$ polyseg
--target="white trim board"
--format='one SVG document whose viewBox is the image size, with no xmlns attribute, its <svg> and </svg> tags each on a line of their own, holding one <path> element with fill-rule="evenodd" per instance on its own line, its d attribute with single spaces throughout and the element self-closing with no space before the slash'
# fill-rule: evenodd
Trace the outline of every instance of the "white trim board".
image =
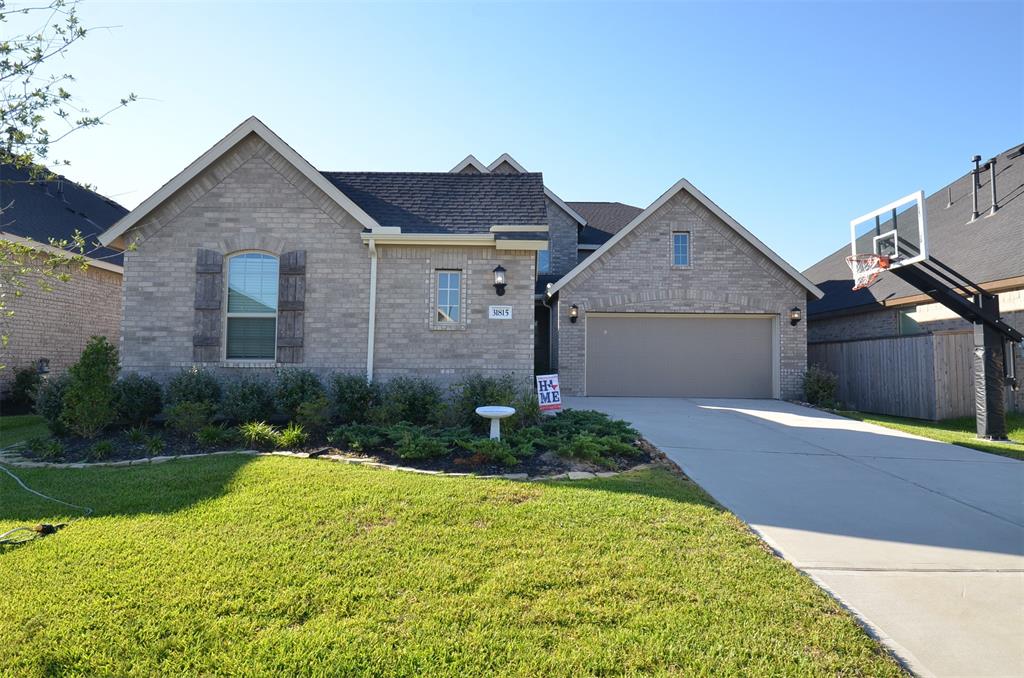
<svg viewBox="0 0 1024 678">
<path fill-rule="evenodd" d="M 382 226 L 329 181 L 306 160 L 259 120 L 254 115 L 243 122 L 148 198 L 99 236 L 99 242 L 106 246 L 135 226 L 164 202 L 250 134 L 256 134 L 289 162 L 316 186 L 335 201 L 364 227 L 375 232 L 382 232 Z"/>
<path fill-rule="evenodd" d="M 683 177 L 624 227 L 615 234 L 592 254 L 585 259 L 559 280 L 546 292 L 550 296 L 561 289 L 595 261 L 611 249 L 629 233 L 645 221 L 680 191 L 685 190 L 716 216 L 811 293 L 819 299 L 825 294 L 808 279 L 763 243 Z"/>
<path fill-rule="evenodd" d="M 123 275 L 123 266 L 71 250 L 62 249 L 58 247 L 6 232 L 0 231 L 0 239 L 51 254 L 71 257 L 84 256 L 87 266 L 106 270 Z"/>
<path fill-rule="evenodd" d="M 472 154 L 470 154 L 448 172 L 453 173 L 459 173 L 468 166 L 472 166 L 479 172 L 484 174 L 489 173 L 488 168 Z"/>
</svg>

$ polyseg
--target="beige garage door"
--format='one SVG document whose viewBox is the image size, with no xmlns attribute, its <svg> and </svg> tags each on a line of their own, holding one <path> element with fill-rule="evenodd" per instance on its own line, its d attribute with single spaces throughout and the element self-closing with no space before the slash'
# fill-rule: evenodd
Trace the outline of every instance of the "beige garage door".
<svg viewBox="0 0 1024 678">
<path fill-rule="evenodd" d="M 615 315 L 587 314 L 586 387 L 587 395 L 628 396 L 773 398 L 773 326 L 771 317 L 761 317 L 654 314 L 625 314 Z"/>
</svg>

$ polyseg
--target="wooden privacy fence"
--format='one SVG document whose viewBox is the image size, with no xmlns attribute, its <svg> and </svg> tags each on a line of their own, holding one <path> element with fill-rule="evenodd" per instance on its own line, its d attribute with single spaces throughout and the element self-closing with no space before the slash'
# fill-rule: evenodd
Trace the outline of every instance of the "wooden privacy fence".
<svg viewBox="0 0 1024 678">
<path fill-rule="evenodd" d="M 808 345 L 808 364 L 820 366 L 838 376 L 838 398 L 845 407 L 861 411 L 932 420 L 974 415 L 973 378 L 973 334 L 968 330 L 907 336 L 859 340 L 813 343 Z"/>
</svg>

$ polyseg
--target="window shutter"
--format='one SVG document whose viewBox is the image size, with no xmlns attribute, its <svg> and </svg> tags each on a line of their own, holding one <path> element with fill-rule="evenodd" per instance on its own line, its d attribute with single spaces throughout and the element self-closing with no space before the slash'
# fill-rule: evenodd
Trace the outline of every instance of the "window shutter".
<svg viewBox="0 0 1024 678">
<path fill-rule="evenodd" d="M 223 255 L 215 251 L 198 248 L 196 262 L 196 276 L 194 310 L 193 362 L 216 362 L 220 360 L 221 342 L 223 280 Z"/>
<path fill-rule="evenodd" d="M 300 250 L 285 253 L 280 257 L 277 338 L 277 349 L 278 363 L 303 363 L 304 337 L 304 322 L 306 271 L 306 251 Z"/>
</svg>

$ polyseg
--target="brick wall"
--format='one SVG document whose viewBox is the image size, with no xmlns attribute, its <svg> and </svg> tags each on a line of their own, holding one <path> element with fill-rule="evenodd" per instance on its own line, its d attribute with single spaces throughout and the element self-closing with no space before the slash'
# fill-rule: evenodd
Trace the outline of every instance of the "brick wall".
<svg viewBox="0 0 1024 678">
<path fill-rule="evenodd" d="M 304 328 L 304 362 L 299 365 L 323 375 L 336 371 L 363 373 L 366 367 L 370 256 L 360 237 L 362 226 L 254 134 L 244 140 L 168 200 L 128 235 L 137 239 L 137 250 L 126 254 L 124 297 L 125 316 L 122 351 L 124 368 L 164 378 L 192 364 L 196 251 L 200 247 L 226 254 L 246 250 L 259 250 L 278 255 L 293 250 L 306 250 L 306 282 Z M 532 295 L 534 258 L 532 252 L 499 253 L 489 248 L 451 248 L 443 251 L 380 247 L 378 251 L 378 319 L 375 347 L 377 368 L 383 377 L 399 374 L 454 374 L 487 368 L 497 371 L 532 369 L 533 343 L 532 326 Z M 466 265 L 470 277 L 469 299 L 473 299 L 467 330 L 458 333 L 432 332 L 425 326 L 430 316 L 427 306 L 432 287 L 428 267 L 456 257 Z M 494 300 L 514 304 L 514 321 L 485 321 L 478 316 Z M 494 294 L 492 272 L 499 261 L 508 269 L 509 292 L 499 300 Z M 227 375 L 274 367 L 249 364 L 241 367 L 220 363 L 206 365 Z M 529 299 L 529 308 L 519 310 L 524 299 Z M 493 362 L 482 357 L 495 350 Z"/>
<path fill-rule="evenodd" d="M 28 278 L 21 297 L 8 296 L 8 309 L 15 313 L 12 317 L 0 319 L 3 334 L 10 336 L 8 346 L 0 349 L 0 362 L 8 367 L 0 371 L 0 393 L 5 393 L 16 370 L 36 363 L 39 358 L 49 358 L 52 375 L 59 375 L 76 362 L 91 336 L 105 336 L 116 345 L 119 337 L 121 318 L 121 273 L 90 266 L 85 272 L 74 268 L 69 281 L 47 280 L 53 289 L 47 292 L 38 285 L 39 277 Z"/>
<path fill-rule="evenodd" d="M 780 316 L 781 348 L 781 397 L 800 398 L 802 375 L 806 368 L 806 323 L 791 326 L 785 318 L 792 306 L 806 309 L 806 290 L 685 191 L 681 191 L 560 291 L 557 311 L 559 371 L 563 390 L 570 395 L 583 393 L 585 374 L 584 352 L 587 323 L 585 312 L 768 313 Z M 691 232 L 691 267 L 674 269 L 671 264 L 671 232 L 682 229 Z M 573 325 L 567 318 L 569 305 L 578 304 L 581 318 Z"/>
<path fill-rule="evenodd" d="M 554 202 L 550 198 L 546 198 L 547 213 L 549 230 L 549 249 L 551 253 L 551 274 L 564 275 L 577 265 L 578 231 L 577 222 Z"/>
</svg>

